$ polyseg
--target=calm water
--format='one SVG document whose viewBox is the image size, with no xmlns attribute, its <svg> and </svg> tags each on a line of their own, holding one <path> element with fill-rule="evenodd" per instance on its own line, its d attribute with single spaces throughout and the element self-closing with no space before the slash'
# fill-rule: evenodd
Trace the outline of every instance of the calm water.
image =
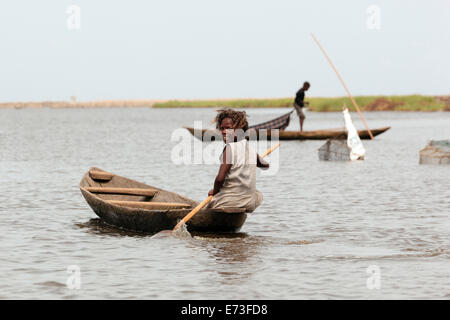
<svg viewBox="0 0 450 320">
<path fill-rule="evenodd" d="M 204 200 L 218 170 L 216 165 L 176 165 L 171 162 L 171 150 L 177 143 L 171 141 L 172 131 L 184 125 L 192 126 L 195 120 L 203 120 L 206 125 L 214 116 L 214 110 L 143 109 L 44 109 L 0 110 L 0 299 L 117 299 L 366 299 L 423 298 L 450 299 L 450 166 L 419 165 L 418 153 L 430 139 L 450 138 L 450 113 L 364 113 L 372 128 L 389 125 L 393 128 L 372 141 L 363 141 L 367 154 L 366 160 L 353 163 L 319 162 L 317 151 L 324 141 L 284 141 L 279 151 L 279 172 L 272 176 L 258 175 L 257 187 L 264 195 L 263 204 L 249 216 L 240 233 L 234 236 L 196 236 L 190 239 L 166 238 L 153 239 L 149 236 L 121 231 L 101 223 L 79 193 L 78 184 L 83 174 L 93 165 L 121 175 L 185 195 L 196 200 Z M 344 126 L 341 113 L 307 113 L 306 130 Z M 287 111 L 278 109 L 248 110 L 251 123 L 267 120 Z M 69 265 L 79 266 L 81 274 L 81 289 L 69 289 L 66 285 Z M 367 268 L 379 268 L 380 289 L 369 289 Z M 294 116 L 289 129 L 298 129 L 298 118 Z M 351 114 L 356 126 L 363 127 L 356 114 Z"/>
</svg>

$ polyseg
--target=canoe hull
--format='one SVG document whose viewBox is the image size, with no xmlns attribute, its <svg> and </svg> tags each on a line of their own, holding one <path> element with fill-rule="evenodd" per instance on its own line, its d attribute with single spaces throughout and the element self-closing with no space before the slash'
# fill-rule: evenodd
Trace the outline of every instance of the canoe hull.
<svg viewBox="0 0 450 320">
<path fill-rule="evenodd" d="M 198 203 L 190 199 L 186 198 L 174 193 L 140 183 L 120 176 L 114 175 L 112 181 L 98 185 L 99 183 L 91 179 L 88 172 L 83 178 L 80 183 L 80 191 L 88 204 L 96 214 L 99 217 L 106 223 L 123 229 L 151 233 L 156 233 L 163 230 L 170 230 L 174 228 L 177 223 L 195 207 Z M 104 186 L 146 188 L 158 189 L 158 194 L 154 197 L 156 201 L 181 201 L 190 204 L 192 207 L 188 209 L 152 210 L 128 207 L 112 204 L 106 200 L 119 199 L 129 201 L 149 201 L 148 197 L 140 196 L 114 195 L 100 195 L 89 192 L 86 187 L 99 187 Z M 236 212 L 223 212 L 213 209 L 203 209 L 188 221 L 187 226 L 188 231 L 211 232 L 238 232 L 246 221 L 247 215 L 244 211 Z M 92 169 L 100 170 L 97 167 Z"/>
<path fill-rule="evenodd" d="M 339 139 L 339 138 L 346 139 L 348 135 L 344 129 L 330 129 L 326 130 L 304 131 L 303 132 L 297 131 L 278 131 L 278 138 L 276 133 L 272 133 L 270 129 L 268 130 L 256 130 L 255 136 L 257 140 L 272 140 L 272 138 L 276 140 L 316 140 Z M 213 141 L 220 140 L 221 136 L 219 132 L 215 130 L 206 129 L 198 130 L 194 130 L 194 128 L 189 127 L 185 127 L 193 136 L 203 141 Z M 374 137 L 390 129 L 390 127 L 382 127 L 384 128 L 371 129 L 372 134 Z M 360 139 L 370 139 L 369 131 L 365 130 L 359 130 L 358 133 Z"/>
</svg>

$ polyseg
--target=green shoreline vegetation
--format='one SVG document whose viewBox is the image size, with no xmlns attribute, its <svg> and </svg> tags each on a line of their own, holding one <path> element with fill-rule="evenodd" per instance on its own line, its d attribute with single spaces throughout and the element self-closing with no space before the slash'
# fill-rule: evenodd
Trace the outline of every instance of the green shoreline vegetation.
<svg viewBox="0 0 450 320">
<path fill-rule="evenodd" d="M 438 96 L 407 95 L 403 96 L 356 96 L 354 98 L 361 111 L 450 111 L 450 96 Z M 163 102 L 155 103 L 152 108 L 220 108 L 224 107 L 237 108 L 273 108 L 292 107 L 294 98 L 273 98 L 271 99 L 234 99 L 212 100 L 174 100 Z M 309 102 L 308 110 L 316 112 L 332 112 L 341 111 L 344 104 L 352 111 L 353 105 L 349 97 L 307 97 L 304 102 Z"/>
<path fill-rule="evenodd" d="M 122 107 L 142 107 L 165 108 L 216 108 L 216 109 L 228 107 L 233 108 L 275 108 L 292 107 L 294 97 L 287 98 L 245 99 L 222 99 L 200 100 L 168 100 L 142 99 L 81 101 L 76 101 L 74 97 L 71 101 L 49 101 L 27 102 L 6 102 L 0 103 L 0 109 L 11 108 L 19 109 L 26 108 L 99 108 Z M 438 111 L 450 111 L 450 95 L 441 96 L 408 95 L 396 96 L 358 96 L 354 97 L 359 107 L 363 111 L 423 111 L 427 112 Z M 344 104 L 351 110 L 355 110 L 351 101 L 348 97 L 306 97 L 304 101 L 309 103 L 308 110 L 316 112 L 332 112 L 341 111 Z"/>
</svg>

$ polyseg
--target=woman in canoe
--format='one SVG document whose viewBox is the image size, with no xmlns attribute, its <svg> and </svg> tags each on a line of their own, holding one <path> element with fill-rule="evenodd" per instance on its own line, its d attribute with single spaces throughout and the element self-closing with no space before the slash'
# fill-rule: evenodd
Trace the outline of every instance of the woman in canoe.
<svg viewBox="0 0 450 320">
<path fill-rule="evenodd" d="M 262 202 L 262 194 L 256 188 L 256 168 L 269 169 L 269 164 L 262 159 L 251 146 L 245 137 L 245 131 L 249 128 L 245 111 L 237 111 L 230 109 L 224 110 L 218 110 L 218 114 L 215 119 L 217 129 L 221 131 L 222 136 L 225 146 L 221 156 L 221 164 L 216 178 L 214 182 L 214 188 L 209 191 L 208 195 L 213 197 L 208 207 L 213 208 L 218 208 L 235 207 L 246 208 L 246 212 L 253 212 Z"/>
</svg>

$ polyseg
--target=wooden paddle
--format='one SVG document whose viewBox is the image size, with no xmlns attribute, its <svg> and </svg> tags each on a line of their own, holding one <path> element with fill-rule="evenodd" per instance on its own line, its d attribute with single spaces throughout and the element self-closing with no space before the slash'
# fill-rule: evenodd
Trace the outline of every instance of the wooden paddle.
<svg viewBox="0 0 450 320">
<path fill-rule="evenodd" d="M 212 200 L 213 196 L 208 196 L 208 198 L 207 198 L 203 201 L 188 214 L 176 225 L 172 232 L 176 231 L 181 225 L 186 223 L 188 221 L 205 206 Z M 280 146 L 279 142 L 273 146 L 266 151 L 261 157 L 264 157 L 268 155 L 273 151 Z"/>
</svg>

